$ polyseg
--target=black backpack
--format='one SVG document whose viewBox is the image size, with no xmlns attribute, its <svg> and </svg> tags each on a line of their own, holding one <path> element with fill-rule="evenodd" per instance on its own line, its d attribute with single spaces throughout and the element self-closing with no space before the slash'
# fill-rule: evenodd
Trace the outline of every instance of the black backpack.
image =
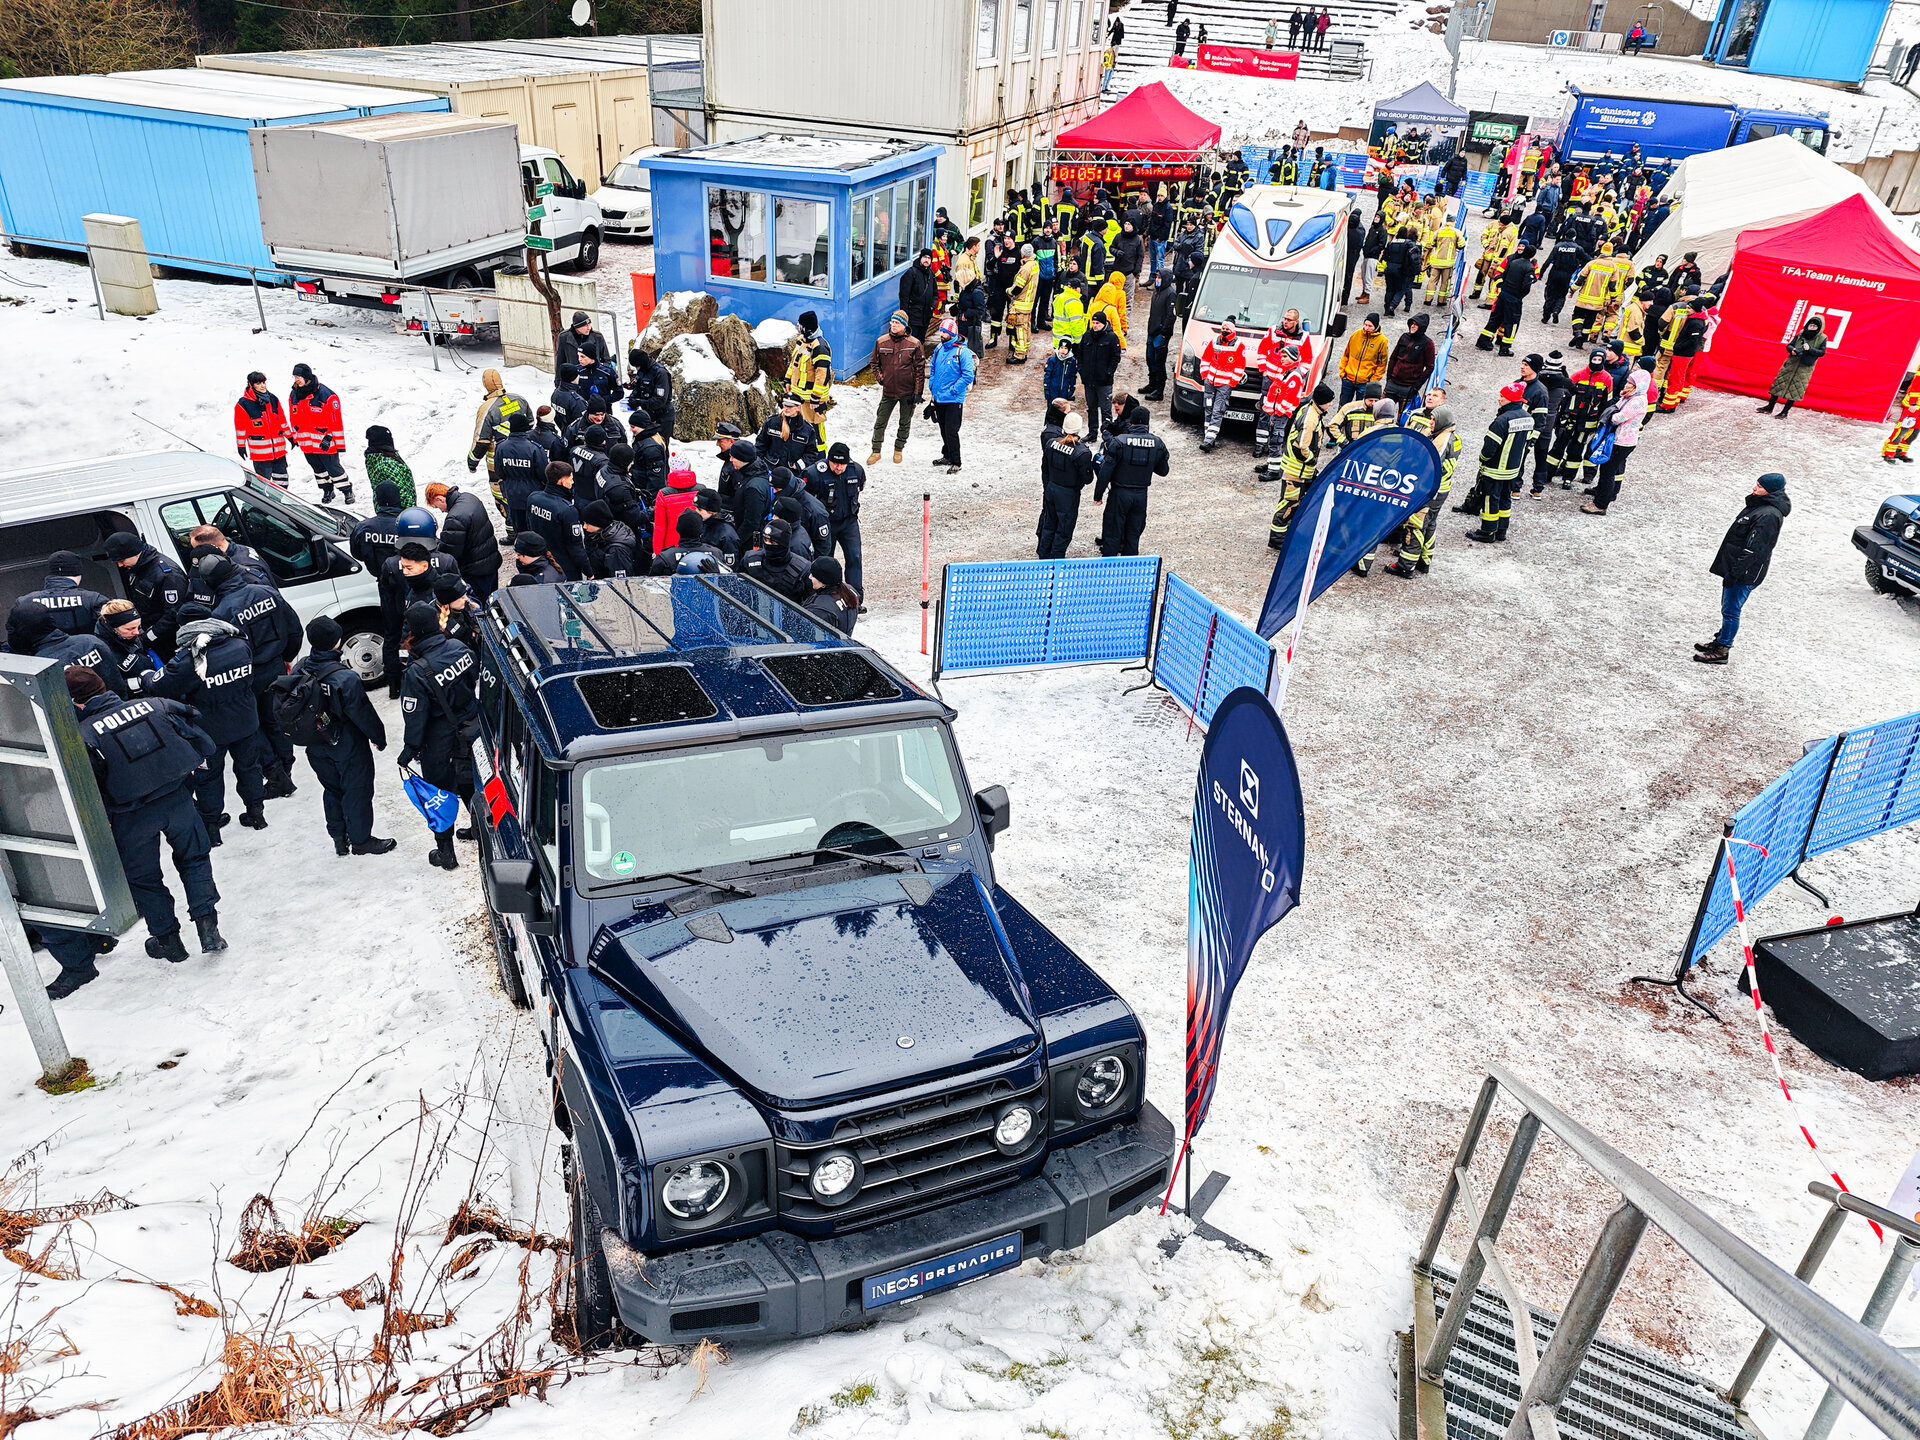
<svg viewBox="0 0 1920 1440">
<path fill-rule="evenodd" d="M 323 687 L 324 673 L 305 666 L 298 666 L 271 682 L 272 711 L 276 727 L 295 744 L 301 746 L 330 745 L 338 732 L 340 723 L 333 711 L 330 697 Z"/>
</svg>

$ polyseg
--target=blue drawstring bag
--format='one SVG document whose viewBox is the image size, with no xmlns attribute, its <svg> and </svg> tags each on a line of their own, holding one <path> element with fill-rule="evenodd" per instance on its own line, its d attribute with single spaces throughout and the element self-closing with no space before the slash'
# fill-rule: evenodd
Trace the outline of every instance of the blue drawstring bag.
<svg viewBox="0 0 1920 1440">
<path fill-rule="evenodd" d="M 403 777 L 403 787 L 407 796 L 426 821 L 433 832 L 439 834 L 453 830 L 458 823 L 460 806 L 459 797 L 453 792 L 438 787 L 412 771 L 408 771 Z"/>
<path fill-rule="evenodd" d="M 1589 447 L 1586 458 L 1588 463 L 1603 465 L 1610 460 L 1615 444 L 1615 428 L 1609 424 L 1603 424 Z"/>
</svg>

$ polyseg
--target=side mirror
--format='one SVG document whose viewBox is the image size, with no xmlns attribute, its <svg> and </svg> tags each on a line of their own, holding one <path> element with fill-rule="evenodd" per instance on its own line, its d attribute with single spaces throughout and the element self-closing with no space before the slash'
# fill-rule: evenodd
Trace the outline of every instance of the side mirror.
<svg viewBox="0 0 1920 1440">
<path fill-rule="evenodd" d="M 1338 338 L 1345 334 L 1348 324 L 1348 316 L 1344 313 L 1336 313 L 1329 324 L 1328 334 L 1330 338 Z"/>
<path fill-rule="evenodd" d="M 584 200 L 586 196 L 586 184 L 584 180 L 576 179 L 566 189 L 566 197 L 575 200 Z"/>
<path fill-rule="evenodd" d="M 975 793 L 974 803 L 991 850 L 998 834 L 1010 827 L 1011 815 L 1010 799 L 1004 786 L 994 784 Z"/>
<path fill-rule="evenodd" d="M 542 908 L 536 870 L 532 861 L 496 860 L 489 866 L 493 906 L 502 914 L 515 914 L 529 919 L 538 917 Z"/>
<path fill-rule="evenodd" d="M 320 541 L 325 557 L 325 578 L 339 578 L 358 573 L 362 567 L 341 545 L 330 539 L 324 539 Z"/>
</svg>

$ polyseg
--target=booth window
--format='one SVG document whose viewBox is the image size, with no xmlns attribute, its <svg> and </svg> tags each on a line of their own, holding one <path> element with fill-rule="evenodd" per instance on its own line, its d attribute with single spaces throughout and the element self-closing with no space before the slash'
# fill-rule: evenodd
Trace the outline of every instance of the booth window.
<svg viewBox="0 0 1920 1440">
<path fill-rule="evenodd" d="M 1042 0 L 1041 13 L 1041 45 L 1043 54 L 1056 54 L 1060 47 L 1059 21 L 1060 17 L 1060 0 Z"/>
<path fill-rule="evenodd" d="M 868 278 L 868 256 L 870 197 L 863 196 L 853 201 L 851 209 L 850 247 L 851 269 L 851 284 L 858 285 Z"/>
<path fill-rule="evenodd" d="M 910 244 L 913 225 L 913 186 L 903 182 L 892 187 L 892 268 L 907 264 L 911 258 Z"/>
<path fill-rule="evenodd" d="M 997 58 L 1000 0 L 978 0 L 976 58 L 979 63 L 991 62 Z"/>
<path fill-rule="evenodd" d="M 927 226 L 928 222 L 929 178 L 923 176 L 913 182 L 912 228 L 912 253 L 916 255 L 928 246 Z"/>
<path fill-rule="evenodd" d="M 820 201 L 775 196 L 775 279 L 778 283 L 826 289 L 830 283 L 830 206 Z"/>
<path fill-rule="evenodd" d="M 755 192 L 710 186 L 706 191 L 712 275 L 719 277 L 763 282 L 767 280 L 766 196 Z"/>
<path fill-rule="evenodd" d="M 1080 50 L 1083 36 L 1082 24 L 1084 4 L 1084 0 L 1069 0 L 1067 28 L 1067 42 L 1070 48 Z"/>
<path fill-rule="evenodd" d="M 1012 11 L 1010 28 L 1011 52 L 1014 57 L 1024 57 L 1031 52 L 1032 0 L 1012 0 Z"/>
</svg>

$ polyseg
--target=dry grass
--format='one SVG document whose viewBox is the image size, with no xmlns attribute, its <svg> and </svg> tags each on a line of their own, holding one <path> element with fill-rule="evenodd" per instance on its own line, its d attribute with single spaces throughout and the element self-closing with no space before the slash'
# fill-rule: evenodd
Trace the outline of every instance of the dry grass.
<svg viewBox="0 0 1920 1440">
<path fill-rule="evenodd" d="M 19 1247 L 32 1230 L 43 1225 L 68 1222 L 107 1212 L 133 1208 L 132 1202 L 104 1189 L 91 1199 L 54 1206 L 23 1209 L 11 1208 L 11 1203 L 27 1186 L 28 1177 L 23 1176 L 0 1187 L 0 1250 Z"/>
<path fill-rule="evenodd" d="M 450 1244 L 457 1238 L 468 1235 L 481 1235 L 525 1247 L 532 1251 L 562 1251 L 569 1248 L 568 1241 L 559 1237 L 537 1233 L 533 1229 L 516 1227 L 490 1206 L 470 1200 L 463 1202 L 449 1222 L 444 1243 Z"/>
<path fill-rule="evenodd" d="M 167 1440 L 247 1425 L 288 1424 L 316 1418 L 329 1412 L 329 1386 L 325 1352 L 297 1343 L 290 1335 L 268 1340 L 240 1331 L 228 1335 L 222 1354 L 222 1375 L 216 1386 L 110 1432 L 104 1440 Z"/>
<path fill-rule="evenodd" d="M 272 1199 L 265 1193 L 254 1196 L 242 1213 L 235 1251 L 227 1257 L 230 1264 L 251 1273 L 266 1273 L 316 1259 L 331 1252 L 363 1226 L 364 1222 L 328 1216 L 310 1216 L 302 1222 L 299 1233 L 290 1232 L 281 1222 Z"/>
</svg>

